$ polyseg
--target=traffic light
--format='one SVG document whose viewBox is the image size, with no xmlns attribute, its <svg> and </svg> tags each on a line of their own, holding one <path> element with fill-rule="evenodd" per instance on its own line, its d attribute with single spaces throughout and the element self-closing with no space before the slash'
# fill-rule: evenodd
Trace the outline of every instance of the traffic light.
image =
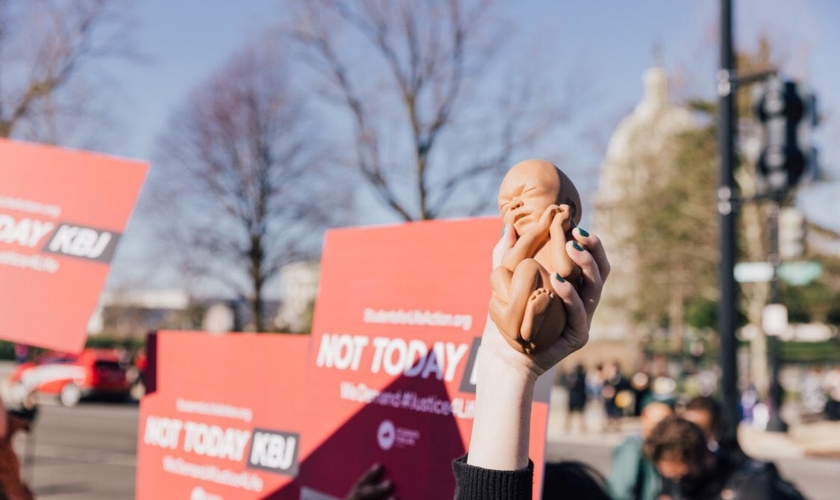
<svg viewBox="0 0 840 500">
<path fill-rule="evenodd" d="M 778 245 L 779 257 L 783 260 L 791 260 L 801 257 L 805 249 L 805 220 L 803 214 L 797 209 L 793 207 L 783 207 L 779 213 Z"/>
<path fill-rule="evenodd" d="M 762 148 L 757 164 L 760 192 L 776 194 L 783 193 L 798 183 L 813 157 L 813 148 L 803 140 L 814 121 L 814 100 L 812 96 L 803 94 L 796 82 L 784 81 L 776 77 L 770 77 L 764 86 L 755 104 L 756 115 L 763 128 Z"/>
</svg>

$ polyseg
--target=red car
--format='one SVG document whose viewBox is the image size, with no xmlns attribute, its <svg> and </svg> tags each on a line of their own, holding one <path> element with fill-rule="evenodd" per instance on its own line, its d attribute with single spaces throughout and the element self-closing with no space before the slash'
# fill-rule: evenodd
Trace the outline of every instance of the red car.
<svg viewBox="0 0 840 500">
<path fill-rule="evenodd" d="M 24 363 L 18 366 L 9 377 L 12 399 L 22 399 L 31 391 L 43 394 L 53 394 L 58 396 L 60 402 L 66 406 L 75 406 L 82 397 L 95 396 L 127 397 L 131 386 L 126 367 L 117 351 L 105 349 L 85 349 L 81 354 L 49 352 L 42 355 L 33 362 Z"/>
</svg>

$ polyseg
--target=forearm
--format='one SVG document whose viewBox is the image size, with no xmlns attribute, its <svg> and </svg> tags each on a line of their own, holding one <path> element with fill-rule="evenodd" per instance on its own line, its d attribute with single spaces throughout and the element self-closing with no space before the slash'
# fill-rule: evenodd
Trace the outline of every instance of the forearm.
<svg viewBox="0 0 840 500">
<path fill-rule="evenodd" d="M 531 406 L 536 376 L 526 371 L 506 369 L 505 365 L 488 359 L 480 359 L 476 395 L 476 409 L 468 458 L 468 464 L 488 469 L 499 470 L 517 470 L 525 468 L 528 464 Z"/>
</svg>

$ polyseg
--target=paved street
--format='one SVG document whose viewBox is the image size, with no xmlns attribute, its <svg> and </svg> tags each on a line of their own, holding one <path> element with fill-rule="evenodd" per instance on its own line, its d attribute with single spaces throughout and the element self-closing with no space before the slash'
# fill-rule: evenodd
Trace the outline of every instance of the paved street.
<svg viewBox="0 0 840 500">
<path fill-rule="evenodd" d="M 42 404 L 35 431 L 31 437 L 22 434 L 15 443 L 22 459 L 28 455 L 30 463 L 24 465 L 24 476 L 33 488 L 36 498 L 51 500 L 88 500 L 95 499 L 128 500 L 134 498 L 136 441 L 138 410 L 137 405 L 84 403 L 71 409 L 48 404 Z"/>
</svg>

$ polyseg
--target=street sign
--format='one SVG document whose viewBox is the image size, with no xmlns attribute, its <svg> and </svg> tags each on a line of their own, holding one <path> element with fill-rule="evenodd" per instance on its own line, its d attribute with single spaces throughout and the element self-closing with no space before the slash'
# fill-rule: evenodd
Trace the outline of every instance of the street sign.
<svg viewBox="0 0 840 500">
<path fill-rule="evenodd" d="M 734 266 L 734 275 L 736 280 L 740 283 L 750 283 L 769 282 L 773 276 L 773 266 L 768 262 L 745 262 L 743 263 L 739 263 Z"/>
<path fill-rule="evenodd" d="M 819 262 L 811 261 L 794 261 L 792 262 L 784 262 L 779 265 L 778 272 L 778 277 L 791 285 L 796 286 L 807 285 L 819 277 L 822 273 L 822 266 Z M 740 283 L 752 283 L 769 282 L 773 276 L 773 268 L 771 263 L 767 262 L 746 262 L 736 264 L 734 268 L 734 275 L 736 280 Z"/>
<path fill-rule="evenodd" d="M 811 261 L 796 261 L 792 262 L 785 262 L 781 264 L 778 270 L 779 277 L 791 285 L 806 285 L 819 278 L 822 273 L 822 266 L 819 262 Z"/>
</svg>

